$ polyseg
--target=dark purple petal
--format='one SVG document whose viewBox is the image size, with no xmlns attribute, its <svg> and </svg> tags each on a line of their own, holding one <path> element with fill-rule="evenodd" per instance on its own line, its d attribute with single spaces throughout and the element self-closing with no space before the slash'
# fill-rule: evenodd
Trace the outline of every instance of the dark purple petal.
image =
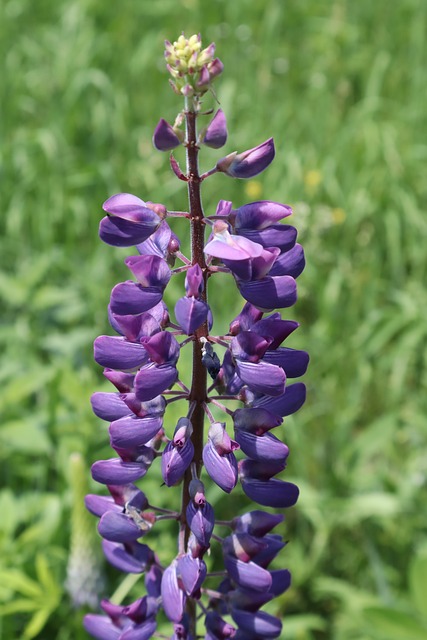
<svg viewBox="0 0 427 640">
<path fill-rule="evenodd" d="M 227 133 L 226 118 L 221 108 L 216 113 L 208 126 L 202 139 L 202 143 L 212 148 L 219 149 L 226 143 L 227 137 Z"/>
<path fill-rule="evenodd" d="M 238 472 L 236 459 L 233 453 L 229 453 L 221 455 L 217 452 L 212 442 L 209 440 L 203 450 L 203 460 L 207 472 L 214 482 L 225 492 L 230 493 L 237 483 Z"/>
<path fill-rule="evenodd" d="M 278 535 L 267 535 L 262 538 L 263 542 L 265 543 L 265 547 L 257 554 L 251 560 L 263 568 L 267 568 L 280 551 L 284 548 L 286 544 L 283 540 L 282 536 Z"/>
<path fill-rule="evenodd" d="M 154 132 L 152 141 L 154 146 L 157 150 L 163 151 L 167 151 L 171 150 L 182 144 L 179 138 L 172 127 L 165 119 L 161 118 L 156 127 Z"/>
<path fill-rule="evenodd" d="M 252 331 L 241 331 L 237 336 L 233 338 L 230 344 L 231 351 L 234 357 L 242 361 L 246 361 L 256 363 L 264 356 L 264 354 L 270 345 L 272 341 L 271 339 L 267 339 Z"/>
<path fill-rule="evenodd" d="M 264 396 L 256 400 L 253 404 L 254 407 L 260 407 L 265 408 L 271 412 L 283 416 L 291 415 L 292 414 L 299 410 L 305 401 L 306 395 L 306 389 L 304 383 L 296 383 L 286 387 L 285 393 L 275 398 Z"/>
<path fill-rule="evenodd" d="M 237 335 L 240 331 L 244 331 L 248 330 L 258 321 L 262 318 L 263 312 L 256 308 L 255 306 L 248 302 L 246 302 L 240 314 L 230 323 L 230 327 L 229 332 L 232 335 Z"/>
<path fill-rule="evenodd" d="M 153 364 L 149 364 L 140 369 L 135 378 L 135 393 L 138 400 L 143 401 L 151 400 L 162 393 L 176 382 L 178 375 L 176 367 L 167 364 L 158 366 Z"/>
<path fill-rule="evenodd" d="M 128 406 L 129 410 L 139 417 L 143 418 L 147 416 L 163 416 L 166 408 L 166 402 L 163 396 L 159 395 L 153 399 L 143 402 L 141 400 L 137 399 L 134 393 L 129 393 L 127 394 L 122 394 L 121 397 L 124 403 Z"/>
<path fill-rule="evenodd" d="M 236 359 L 236 371 L 241 380 L 254 392 L 264 394 L 271 396 L 278 396 L 284 393 L 286 379 L 286 375 L 282 368 L 263 361 L 257 363 L 249 362 L 243 362 Z"/>
<path fill-rule="evenodd" d="M 266 433 L 262 435 L 258 435 L 242 430 L 235 430 L 235 436 L 236 440 L 240 445 L 241 449 L 246 455 L 255 460 L 266 461 L 279 461 L 286 460 L 289 453 L 289 448 L 271 433 Z"/>
<path fill-rule="evenodd" d="M 272 581 L 270 572 L 252 562 L 244 562 L 229 555 L 224 555 L 224 562 L 226 570 L 232 580 L 241 587 L 258 591 L 269 591 Z"/>
<path fill-rule="evenodd" d="M 175 315 L 178 323 L 182 329 L 187 335 L 191 335 L 197 329 L 206 321 L 209 312 L 209 308 L 206 302 L 192 297 L 182 297 L 177 302 L 175 306 Z"/>
<path fill-rule="evenodd" d="M 273 514 L 259 510 L 255 510 L 233 519 L 232 524 L 233 529 L 238 532 L 244 531 L 255 536 L 263 536 L 270 532 L 275 527 L 284 520 L 284 516 L 281 514 Z"/>
<path fill-rule="evenodd" d="M 275 202 L 263 200 L 250 203 L 242 206 L 234 212 L 236 229 L 249 229 L 260 230 L 268 227 L 272 224 L 279 222 L 282 219 L 292 214 L 292 209 L 290 206 Z"/>
<path fill-rule="evenodd" d="M 228 638 L 234 638 L 236 629 L 229 623 L 228 623 L 220 616 L 214 611 L 209 611 L 205 617 L 205 625 L 207 630 L 212 635 L 204 636 L 214 639 L 218 638 L 221 640 Z"/>
<path fill-rule="evenodd" d="M 142 477 L 146 474 L 148 468 L 145 464 L 137 462 L 125 462 L 116 458 L 106 460 L 101 460 L 94 463 L 91 469 L 92 476 L 94 480 L 102 484 L 114 485 L 121 484 L 126 484 Z"/>
<path fill-rule="evenodd" d="M 167 331 L 163 331 L 152 335 L 151 337 L 142 339 L 143 344 L 152 361 L 159 365 L 166 364 L 172 365 L 176 364 L 180 354 L 180 346 L 174 335 Z"/>
<path fill-rule="evenodd" d="M 264 356 L 264 361 L 279 366 L 284 369 L 287 377 L 295 378 L 304 375 L 307 369 L 309 361 L 309 356 L 307 352 L 288 348 L 279 348 L 275 350 L 267 350 Z"/>
<path fill-rule="evenodd" d="M 191 463 L 194 453 L 194 446 L 189 438 L 182 447 L 174 446 L 172 441 L 168 443 L 162 454 L 161 467 L 162 476 L 164 481 L 167 486 L 172 486 L 181 480 L 186 470 Z"/>
<path fill-rule="evenodd" d="M 199 543 L 204 547 L 208 547 L 214 526 L 214 512 L 212 506 L 207 502 L 203 507 L 196 507 L 193 502 L 190 502 L 187 507 L 186 514 L 187 523 Z"/>
<path fill-rule="evenodd" d="M 297 236 L 297 231 L 292 225 L 286 225 L 278 224 L 276 225 L 272 225 L 264 229 L 259 230 L 251 229 L 241 229 L 237 230 L 238 235 L 246 238 L 266 248 L 269 247 L 278 247 L 283 252 L 289 251 L 295 244 Z"/>
<path fill-rule="evenodd" d="M 162 419 L 159 417 L 153 417 L 149 416 L 145 418 L 139 418 L 134 415 L 122 418 L 111 423 L 109 429 L 111 446 L 114 448 L 129 449 L 145 444 L 151 440 L 162 427 Z"/>
<path fill-rule="evenodd" d="M 256 147 L 239 154 L 231 154 L 219 160 L 216 166 L 218 170 L 223 172 L 232 177 L 245 179 L 254 177 L 267 168 L 274 158 L 275 152 L 273 137 Z"/>
<path fill-rule="evenodd" d="M 99 336 L 94 343 L 94 358 L 96 362 L 102 366 L 113 369 L 130 370 L 140 366 L 149 360 L 146 350 L 141 344 L 130 342 L 126 338 L 115 336 Z"/>
<path fill-rule="evenodd" d="M 149 597 L 158 598 L 161 594 L 161 584 L 163 572 L 158 565 L 154 564 L 147 571 L 145 575 L 145 586 Z"/>
<path fill-rule="evenodd" d="M 126 573 L 141 573 L 145 571 L 148 564 L 153 562 L 153 553 L 147 545 L 136 542 L 127 544 L 126 547 L 121 543 L 119 543 L 103 540 L 102 543 L 103 550 L 107 560 L 112 566 Z"/>
<path fill-rule="evenodd" d="M 130 414 L 130 410 L 123 400 L 120 393 L 95 392 L 91 397 L 91 402 L 93 411 L 97 417 L 110 422 L 118 419 Z"/>
<path fill-rule="evenodd" d="M 119 315 L 129 315 L 140 314 L 151 309 L 161 301 L 163 293 L 161 288 L 155 287 L 144 287 L 132 281 L 127 281 L 118 284 L 112 289 L 110 300 L 110 308 L 113 313 Z"/>
<path fill-rule="evenodd" d="M 131 342 L 137 342 L 141 336 L 148 336 L 161 331 L 160 323 L 163 317 L 164 310 L 163 303 L 160 302 L 147 312 L 136 315 L 120 315 L 114 314 L 109 305 L 108 310 L 109 321 L 112 327 L 118 333 L 124 336 Z"/>
<path fill-rule="evenodd" d="M 239 471 L 239 476 L 242 477 L 254 478 L 262 480 L 268 480 L 283 471 L 286 467 L 286 462 L 287 454 L 284 458 L 272 460 L 270 459 L 265 459 L 260 456 L 260 458 L 255 460 L 248 458 L 240 461 L 238 465 Z M 260 438 L 262 436 L 253 436 L 256 438 Z"/>
<path fill-rule="evenodd" d="M 178 587 L 177 570 L 177 562 L 175 559 L 165 570 L 163 574 L 161 586 L 162 605 L 166 615 L 171 622 L 180 622 L 183 616 L 186 597 L 184 592 Z"/>
<path fill-rule="evenodd" d="M 145 510 L 148 506 L 148 502 L 144 493 L 133 484 L 131 483 L 126 485 L 107 485 L 108 489 L 116 504 L 124 507 L 128 504 L 132 505 L 140 510 Z"/>
<path fill-rule="evenodd" d="M 255 612 L 265 604 L 273 599 L 274 595 L 271 591 L 257 592 L 253 590 L 243 589 L 239 588 L 230 592 L 229 597 L 231 606 L 236 609 Z"/>
<path fill-rule="evenodd" d="M 124 262 L 131 271 L 138 281 L 143 287 L 155 287 L 164 288 L 168 283 L 171 277 L 171 271 L 165 260 L 161 257 L 154 255 L 134 255 L 126 258 Z"/>
<path fill-rule="evenodd" d="M 147 220 L 143 222 L 135 222 L 115 217 L 105 217 L 101 219 L 99 227 L 99 235 L 102 240 L 109 245 L 121 247 L 127 247 L 136 245 L 144 241 L 154 232 L 160 221 L 158 217 L 154 212 L 150 211 L 147 215 Z"/>
<path fill-rule="evenodd" d="M 273 570 L 270 572 L 272 577 L 271 593 L 276 597 L 282 594 L 290 587 L 291 581 L 291 575 L 288 569 L 284 569 L 282 570 Z"/>
<path fill-rule="evenodd" d="M 297 243 L 293 248 L 288 251 L 286 251 L 279 256 L 274 263 L 270 271 L 270 276 L 286 275 L 290 275 L 296 279 L 302 272 L 305 266 L 305 260 L 304 251 L 301 245 Z"/>
<path fill-rule="evenodd" d="M 94 614 L 88 614 L 84 616 L 83 623 L 85 630 L 91 635 L 98 640 L 118 640 L 123 630 L 114 624 L 111 619 L 106 617 L 106 616 Z"/>
<path fill-rule="evenodd" d="M 143 535 L 143 531 L 136 525 L 134 521 L 125 514 L 110 510 L 103 515 L 98 525 L 98 530 L 101 536 L 106 539 L 115 542 L 120 542 L 124 543 L 136 540 Z"/>
<path fill-rule="evenodd" d="M 280 636 L 282 628 L 282 624 L 279 619 L 271 615 L 261 611 L 254 613 L 236 609 L 232 609 L 231 614 L 239 629 L 251 633 L 257 634 L 266 640 L 272 638 L 277 638 Z"/>
<path fill-rule="evenodd" d="M 251 280 L 257 280 L 262 278 L 266 276 L 270 271 L 280 253 L 280 249 L 276 247 L 272 247 L 270 248 L 266 248 L 260 256 L 251 260 Z"/>
<path fill-rule="evenodd" d="M 251 330 L 266 338 L 272 338 L 273 340 L 270 346 L 270 350 L 278 348 L 283 341 L 294 331 L 299 327 L 299 323 L 295 321 L 285 320 L 280 319 L 280 314 L 273 314 L 273 315 L 258 321 L 253 324 Z M 277 315 L 278 317 L 273 317 Z"/>
<path fill-rule="evenodd" d="M 272 479 L 265 481 L 248 478 L 241 478 L 241 483 L 244 493 L 253 501 L 264 506 L 279 508 L 285 508 L 293 506 L 297 501 L 299 493 L 298 487 L 294 484 L 289 482 L 285 482 L 277 479 Z"/>
<path fill-rule="evenodd" d="M 103 374 L 117 389 L 121 393 L 127 393 L 133 390 L 134 374 L 116 370 L 105 368 Z"/>
<path fill-rule="evenodd" d="M 261 538 L 256 538 L 245 532 L 234 533 L 223 539 L 222 548 L 223 553 L 233 556 L 244 562 L 248 562 L 260 553 L 268 544 Z"/>
<path fill-rule="evenodd" d="M 269 276 L 252 282 L 239 283 L 239 288 L 243 297 L 256 306 L 264 310 L 289 307 L 295 304 L 297 298 L 296 289 L 296 281 L 290 276 L 280 276 L 272 277 Z"/>
</svg>

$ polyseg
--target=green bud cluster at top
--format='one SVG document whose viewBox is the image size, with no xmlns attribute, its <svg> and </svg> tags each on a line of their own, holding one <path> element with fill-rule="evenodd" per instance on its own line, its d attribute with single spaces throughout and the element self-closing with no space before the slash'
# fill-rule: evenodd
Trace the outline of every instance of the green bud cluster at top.
<svg viewBox="0 0 427 640">
<path fill-rule="evenodd" d="M 201 95 L 207 91 L 213 78 L 221 73 L 223 69 L 223 65 L 219 60 L 214 58 L 215 48 L 214 42 L 204 49 L 202 49 L 201 35 L 193 35 L 189 38 L 186 38 L 183 33 L 173 44 L 168 41 L 165 42 L 165 56 L 167 68 L 173 79 L 169 82 L 176 93 L 186 96 L 195 95 Z"/>
</svg>

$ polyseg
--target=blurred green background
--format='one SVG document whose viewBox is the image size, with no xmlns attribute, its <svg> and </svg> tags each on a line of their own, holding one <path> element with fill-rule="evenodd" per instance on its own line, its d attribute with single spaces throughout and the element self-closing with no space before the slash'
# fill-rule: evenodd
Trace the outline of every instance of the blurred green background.
<svg viewBox="0 0 427 640">
<path fill-rule="evenodd" d="M 274 135 L 277 159 L 265 173 L 246 183 L 218 175 L 204 183 L 205 212 L 212 215 L 219 197 L 233 200 L 235 207 L 258 198 L 291 203 L 309 265 L 299 281 L 299 303 L 283 317 L 297 318 L 302 326 L 288 345 L 310 351 L 307 404 L 299 413 L 286 420 L 281 433 L 292 453 L 286 477 L 300 484 L 302 496 L 281 530 L 290 542 L 276 566 L 289 566 L 293 575 L 293 588 L 266 609 L 284 618 L 283 638 L 294 640 L 424 640 L 427 636 L 427 547 L 426 500 L 427 439 L 426 348 L 427 146 L 425 0 L 329 0 L 121 0 L 3 0 L 1 7 L 2 175 L 0 305 L 0 378 L 0 638 L 5 639 L 79 640 L 86 637 L 80 626 L 85 607 L 72 608 L 69 590 L 90 598 L 96 584 L 119 600 L 141 593 L 140 586 L 107 567 L 99 555 L 100 544 L 92 517 L 88 520 L 80 502 L 90 483 L 90 463 L 110 456 L 106 426 L 92 415 L 88 399 L 94 390 L 109 389 L 92 357 L 92 339 L 109 330 L 105 311 L 112 285 L 128 277 L 122 261 L 129 251 L 104 246 L 96 236 L 102 202 L 111 194 L 124 190 L 179 210 L 187 208 L 185 188 L 169 171 L 167 155 L 153 151 L 151 135 L 160 116 L 172 121 L 182 104 L 169 88 L 163 62 L 163 40 L 200 31 L 205 44 L 214 40 L 226 70 L 216 84 L 218 98 L 228 118 L 229 140 L 224 152 L 205 151 L 201 169 L 209 169 L 221 154 L 247 149 Z M 210 288 L 218 333 L 241 308 L 232 279 L 220 276 Z M 174 553 L 173 529 L 158 527 L 156 546 L 165 560 Z M 248 504 L 238 495 L 224 499 L 212 496 L 233 513 Z M 142 485 L 148 495 L 158 493 L 159 478 L 153 472 Z M 166 298 L 171 302 L 178 295 L 171 285 Z"/>
</svg>

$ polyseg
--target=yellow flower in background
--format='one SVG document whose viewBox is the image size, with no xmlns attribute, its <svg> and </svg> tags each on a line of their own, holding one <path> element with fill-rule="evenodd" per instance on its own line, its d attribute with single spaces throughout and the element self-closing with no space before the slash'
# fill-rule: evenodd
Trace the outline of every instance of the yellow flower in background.
<svg viewBox="0 0 427 640">
<path fill-rule="evenodd" d="M 245 185 L 245 193 L 247 197 L 256 200 L 260 198 L 262 194 L 262 183 L 256 180 L 249 180 Z"/>
<path fill-rule="evenodd" d="M 333 223 L 337 225 L 341 224 L 345 221 L 346 217 L 346 213 L 345 212 L 342 208 L 338 207 L 337 208 L 333 208 L 331 212 L 332 218 Z"/>
<path fill-rule="evenodd" d="M 304 183 L 308 192 L 311 193 L 315 192 L 317 188 L 322 181 L 323 177 L 321 172 L 317 170 L 309 170 L 304 176 Z"/>
</svg>

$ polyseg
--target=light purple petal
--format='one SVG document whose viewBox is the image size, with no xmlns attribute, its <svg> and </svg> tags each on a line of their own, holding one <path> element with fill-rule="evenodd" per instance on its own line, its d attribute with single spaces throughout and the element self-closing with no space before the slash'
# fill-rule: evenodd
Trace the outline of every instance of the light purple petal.
<svg viewBox="0 0 427 640">
<path fill-rule="evenodd" d="M 145 444 L 155 436 L 162 427 L 163 420 L 159 417 L 153 417 L 149 416 L 144 418 L 139 418 L 136 416 L 127 416 L 111 423 L 109 429 L 111 445 L 114 448 L 130 449 Z"/>
<path fill-rule="evenodd" d="M 137 462 L 123 462 L 122 460 L 115 458 L 107 460 L 101 460 L 94 463 L 91 469 L 92 476 L 94 480 L 102 484 L 108 484 L 115 485 L 126 484 L 134 481 L 144 476 L 147 471 L 147 467 L 145 464 Z"/>
<path fill-rule="evenodd" d="M 225 567 L 230 577 L 235 583 L 244 588 L 252 589 L 256 591 L 269 591 L 272 581 L 270 572 L 252 562 L 244 562 L 229 555 L 224 555 L 224 561 Z"/>
<path fill-rule="evenodd" d="M 227 128 L 225 115 L 221 108 L 216 113 L 207 128 L 202 140 L 203 144 L 216 149 L 221 148 L 226 143 L 227 137 Z"/>
<path fill-rule="evenodd" d="M 148 355 L 145 349 L 141 344 L 130 342 L 125 338 L 117 336 L 99 336 L 94 343 L 94 358 L 96 362 L 102 366 L 113 369 L 130 370 L 140 366 L 148 361 Z"/>
<path fill-rule="evenodd" d="M 253 229 L 260 230 L 266 228 L 271 225 L 292 214 L 292 209 L 289 205 L 285 205 L 280 203 L 265 200 L 250 203 L 242 206 L 235 213 L 235 225 L 236 229 Z"/>
<path fill-rule="evenodd" d="M 104 496 L 93 494 L 89 494 L 84 497 L 85 505 L 89 512 L 96 516 L 101 517 L 105 512 L 113 510 L 119 513 L 123 511 L 122 507 L 114 502 L 114 499 L 110 496 Z"/>
<path fill-rule="evenodd" d="M 236 359 L 236 370 L 238 375 L 241 379 L 253 392 L 265 394 L 271 396 L 278 396 L 285 392 L 286 374 L 282 368 L 263 361 L 257 363 L 249 362 L 243 362 Z"/>
<path fill-rule="evenodd" d="M 230 493 L 237 483 L 238 472 L 236 459 L 233 453 L 228 453 L 220 456 L 211 442 L 210 439 L 203 449 L 203 460 L 207 472 L 214 482 L 225 492 Z"/>
<path fill-rule="evenodd" d="M 196 507 L 193 502 L 190 502 L 187 507 L 186 514 L 187 523 L 200 545 L 208 548 L 210 539 L 214 526 L 214 512 L 212 507 L 207 501 L 203 507 Z"/>
<path fill-rule="evenodd" d="M 182 620 L 186 598 L 185 593 L 178 587 L 177 570 L 177 563 L 175 559 L 164 571 L 161 585 L 162 605 L 165 613 L 169 620 L 173 622 L 179 622 Z"/>
<path fill-rule="evenodd" d="M 192 297 L 182 297 L 177 302 L 175 306 L 175 315 L 178 323 L 183 330 L 187 335 L 191 335 L 193 333 L 205 322 L 208 316 L 209 308 L 207 304 L 203 301 Z"/>
<path fill-rule="evenodd" d="M 177 569 L 182 581 L 185 590 L 188 596 L 193 597 L 197 592 L 201 586 L 207 574 L 207 568 L 205 562 L 199 558 L 193 558 L 190 554 L 185 554 L 178 559 L 178 564 Z"/>
<path fill-rule="evenodd" d="M 172 486 L 181 480 L 186 470 L 191 463 L 194 453 L 194 446 L 189 438 L 182 447 L 177 447 L 173 446 L 173 441 L 169 442 L 162 454 L 161 467 L 162 476 L 164 481 L 167 486 Z"/>
<path fill-rule="evenodd" d="M 106 616 L 94 614 L 88 614 L 84 616 L 83 623 L 85 629 L 90 635 L 98 640 L 118 640 L 123 630 L 113 624 L 114 623 Z"/>
<path fill-rule="evenodd" d="M 125 549 L 124 544 L 103 540 L 102 545 L 105 556 L 108 562 L 117 569 L 126 573 L 141 573 L 145 571 L 147 564 L 153 562 L 153 554 L 151 550 L 147 545 L 138 543 L 137 542 L 128 544 Z"/>
<path fill-rule="evenodd" d="M 144 532 L 136 525 L 134 521 L 125 514 L 110 510 L 105 513 L 101 518 L 98 524 L 98 530 L 101 536 L 106 539 L 115 542 L 120 542 L 124 543 L 136 540 L 143 535 Z"/>
<path fill-rule="evenodd" d="M 138 281 L 143 287 L 155 287 L 164 288 L 168 283 L 171 277 L 171 271 L 165 260 L 161 257 L 154 255 L 134 255 L 126 258 L 124 262 L 131 271 Z"/>
<path fill-rule="evenodd" d="M 122 399 L 121 394 L 117 393 L 95 392 L 91 397 L 91 402 L 93 411 L 97 417 L 98 417 L 109 422 L 116 420 L 130 414 L 131 412 L 129 408 Z"/>
<path fill-rule="evenodd" d="M 152 637 L 156 630 L 157 624 L 155 620 L 150 619 L 140 624 L 125 630 L 120 637 L 120 640 L 147 640 Z"/>
<path fill-rule="evenodd" d="M 161 118 L 156 127 L 153 136 L 153 144 L 156 149 L 162 151 L 167 151 L 171 150 L 175 148 L 181 144 L 180 140 L 172 127 L 165 119 Z"/>
<path fill-rule="evenodd" d="M 234 609 L 232 609 L 231 614 L 233 619 L 241 630 L 251 633 L 257 634 L 266 640 L 280 637 L 282 628 L 282 624 L 279 619 L 265 612 L 259 611 L 255 613 Z"/>
</svg>

